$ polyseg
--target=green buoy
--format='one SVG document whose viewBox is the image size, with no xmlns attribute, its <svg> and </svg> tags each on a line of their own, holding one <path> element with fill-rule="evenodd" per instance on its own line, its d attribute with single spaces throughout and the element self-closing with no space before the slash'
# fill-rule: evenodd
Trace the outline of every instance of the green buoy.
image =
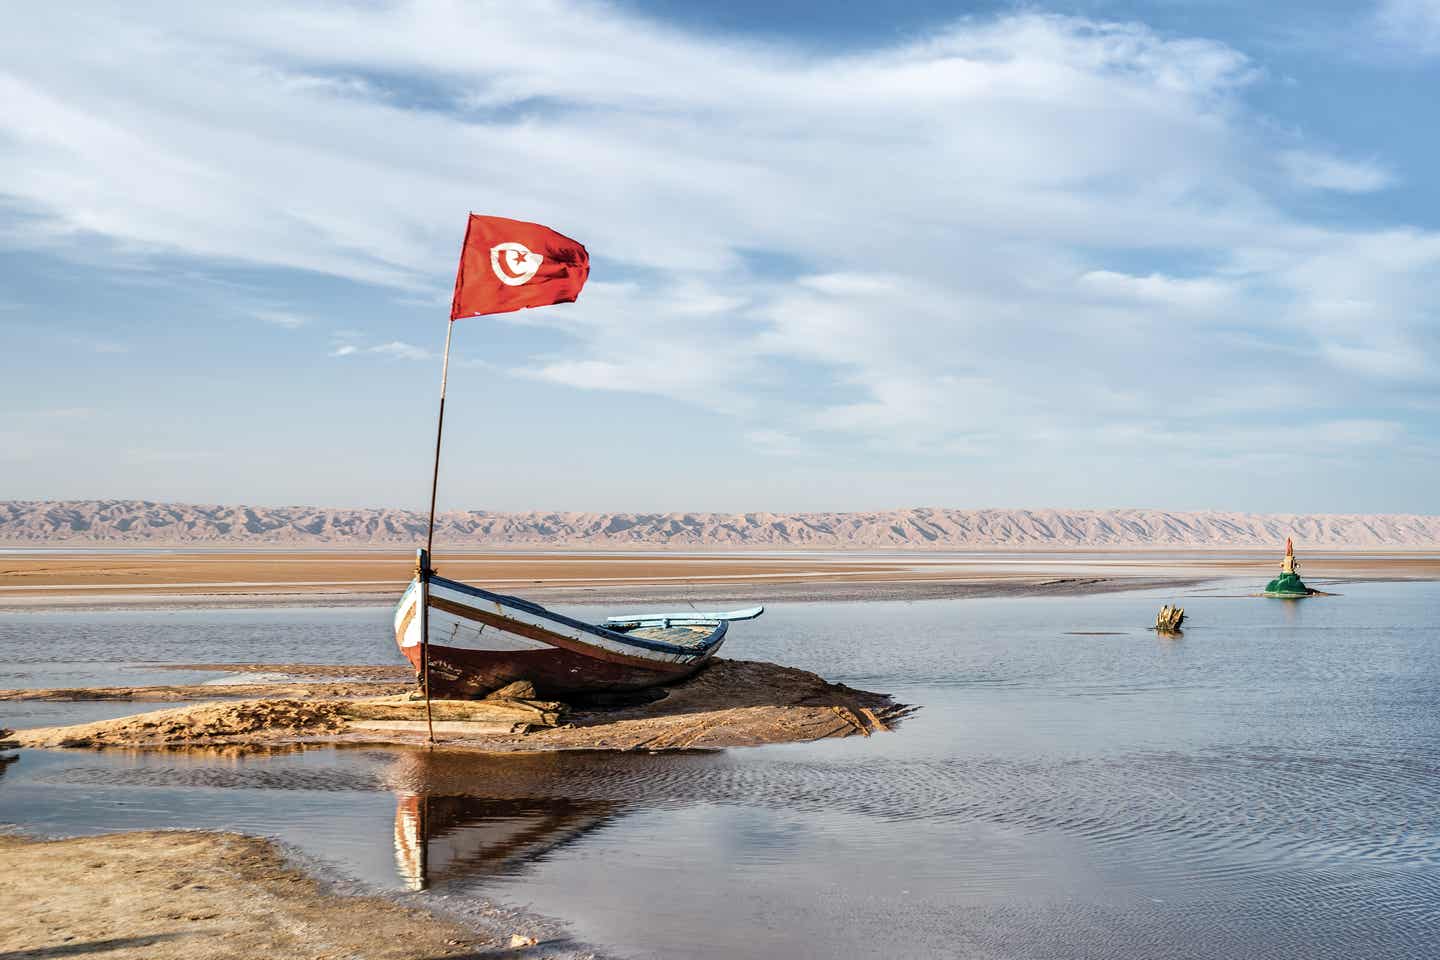
<svg viewBox="0 0 1440 960">
<path fill-rule="evenodd" d="M 1292 539 L 1287 537 L 1286 553 L 1282 563 L 1281 574 L 1268 583 L 1263 594 L 1265 597 L 1291 599 L 1313 596 L 1314 591 L 1303 583 L 1298 573 L 1298 563 L 1295 558 Z"/>
</svg>

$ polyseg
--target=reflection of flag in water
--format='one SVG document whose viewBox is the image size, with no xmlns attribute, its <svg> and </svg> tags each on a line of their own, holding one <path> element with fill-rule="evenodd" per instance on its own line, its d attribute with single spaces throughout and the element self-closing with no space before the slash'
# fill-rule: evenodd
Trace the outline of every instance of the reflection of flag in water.
<svg viewBox="0 0 1440 960">
<path fill-rule="evenodd" d="M 397 795 L 397 806 L 394 824 L 394 846 L 397 869 L 408 890 L 417 891 L 426 889 L 427 885 L 425 810 L 425 797 L 404 793 Z"/>
</svg>

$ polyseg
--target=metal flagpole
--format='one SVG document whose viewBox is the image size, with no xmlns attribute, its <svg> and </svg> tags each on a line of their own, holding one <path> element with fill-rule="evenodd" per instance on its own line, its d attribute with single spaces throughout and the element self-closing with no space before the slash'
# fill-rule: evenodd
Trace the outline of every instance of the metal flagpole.
<svg viewBox="0 0 1440 960">
<path fill-rule="evenodd" d="M 446 391 L 448 376 L 448 360 L 454 324 L 453 317 L 448 323 L 442 365 L 442 374 L 430 503 L 426 547 L 421 559 L 419 575 L 421 586 L 421 622 L 422 682 L 425 700 L 428 741 L 433 747 L 434 742 L 429 675 L 429 635 L 428 624 L 430 563 L 433 540 L 434 525 Z"/>
</svg>

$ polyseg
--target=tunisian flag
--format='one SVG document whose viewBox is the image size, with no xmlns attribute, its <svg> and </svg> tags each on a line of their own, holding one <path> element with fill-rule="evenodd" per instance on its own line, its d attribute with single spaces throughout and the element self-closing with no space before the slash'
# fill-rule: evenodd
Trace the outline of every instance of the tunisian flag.
<svg viewBox="0 0 1440 960">
<path fill-rule="evenodd" d="M 515 311 L 521 309 L 575 301 L 589 274 L 589 257 L 584 245 L 536 223 L 470 214 L 455 286 L 451 319 Z"/>
</svg>

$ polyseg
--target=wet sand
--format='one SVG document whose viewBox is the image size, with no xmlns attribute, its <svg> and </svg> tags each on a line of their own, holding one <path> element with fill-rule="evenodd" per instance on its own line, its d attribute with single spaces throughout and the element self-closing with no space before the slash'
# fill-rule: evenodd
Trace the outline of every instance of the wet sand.
<svg viewBox="0 0 1440 960">
<path fill-rule="evenodd" d="M 939 557 L 910 554 L 845 555 L 841 554 L 772 555 L 726 554 L 621 555 L 593 553 L 470 553 L 438 556 L 437 567 L 443 575 L 496 589 L 558 601 L 654 602 L 672 598 L 699 600 L 793 600 L 912 599 L 973 596 L 1086 593 L 1160 586 L 1182 586 L 1221 577 L 1252 576 L 1263 584 L 1278 567 L 1279 552 L 1154 551 L 1150 552 L 997 552 Z M 413 553 L 396 551 L 10 552 L 0 551 L 0 604 L 16 606 L 173 602 L 368 602 L 396 596 L 412 575 Z M 1305 575 L 1316 579 L 1440 579 L 1440 556 L 1432 553 L 1319 552 L 1303 557 Z"/>
<path fill-rule="evenodd" d="M 414 689 L 414 682 L 297 682 L 282 681 L 273 683 L 254 683 L 65 688 L 0 689 L 0 701 L 84 702 L 91 701 L 168 702 L 227 699 L 272 698 L 299 699 L 345 699 L 402 694 Z M 395 672 L 407 676 L 411 671 L 403 666 Z"/>
<path fill-rule="evenodd" d="M 576 956 L 566 943 L 549 944 L 521 917 L 493 910 L 489 925 L 462 924 L 386 897 L 337 895 L 291 864 L 270 841 L 238 834 L 169 831 L 128 833 L 49 841 L 0 836 L 0 950 L 7 959 L 101 955 L 119 960 L 188 960 L 199 958 L 360 957 L 387 960 L 477 956 L 518 957 Z"/>
<path fill-rule="evenodd" d="M 16 595 L 159 592 L 167 594 L 395 593 L 413 577 L 414 552 L 384 551 L 362 552 L 276 551 L 272 552 L 138 553 L 86 553 L 0 554 L 0 592 Z M 727 583 L 773 580 L 796 583 L 829 578 L 881 579 L 905 575 L 908 564 L 825 559 L 768 559 L 715 556 L 642 557 L 592 554 L 462 554 L 436 559 L 439 573 L 460 580 L 488 583 L 498 589 L 531 589 L 537 587 L 597 587 L 616 584 Z"/>
</svg>

